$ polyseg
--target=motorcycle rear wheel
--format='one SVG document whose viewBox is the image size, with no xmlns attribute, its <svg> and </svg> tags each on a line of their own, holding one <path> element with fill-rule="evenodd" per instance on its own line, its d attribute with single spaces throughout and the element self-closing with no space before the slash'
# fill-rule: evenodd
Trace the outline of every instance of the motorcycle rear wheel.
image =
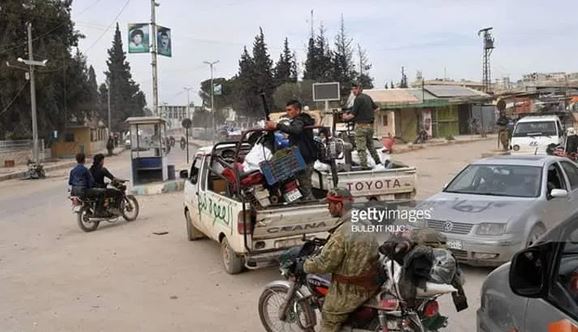
<svg viewBox="0 0 578 332">
<path fill-rule="evenodd" d="M 121 209 L 123 218 L 127 221 L 132 221 L 136 220 L 139 214 L 139 204 L 135 196 L 131 195 L 126 195 L 121 203 Z"/>
<path fill-rule="evenodd" d="M 315 332 L 314 327 L 307 329 L 301 329 L 301 325 L 305 325 L 307 321 L 306 317 L 315 317 L 315 312 L 308 303 L 302 301 L 296 306 L 291 303 L 287 319 L 285 322 L 281 321 L 278 316 L 278 313 L 281 306 L 286 297 L 289 290 L 287 287 L 279 286 L 274 286 L 265 289 L 259 299 L 258 309 L 261 322 L 267 332 L 296 331 Z M 277 296 L 277 300 L 272 299 Z M 302 322 L 300 326 L 298 320 Z M 296 313 L 294 309 L 298 309 Z M 277 321 L 277 324 L 272 324 Z"/>
<path fill-rule="evenodd" d="M 90 218 L 89 212 L 90 210 L 87 206 L 83 206 L 77 214 L 77 222 L 79 226 L 83 231 L 87 232 L 91 232 L 97 229 L 99 225 L 100 221 L 94 221 L 96 220 L 91 221 Z"/>
</svg>

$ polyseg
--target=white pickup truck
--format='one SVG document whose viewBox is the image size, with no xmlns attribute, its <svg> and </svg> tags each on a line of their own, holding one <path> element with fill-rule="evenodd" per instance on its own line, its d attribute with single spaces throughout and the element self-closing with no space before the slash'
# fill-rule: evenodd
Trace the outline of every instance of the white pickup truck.
<svg viewBox="0 0 578 332">
<path fill-rule="evenodd" d="M 563 128 L 560 118 L 555 115 L 544 115 L 540 116 L 527 116 L 519 120 L 515 126 L 512 135 L 511 144 L 512 154 L 530 154 L 545 155 L 549 145 L 553 144 L 557 146 L 564 146 L 566 138 L 566 134 Z"/>
<path fill-rule="evenodd" d="M 311 202 L 295 203 L 291 205 L 272 205 L 259 210 L 254 209 L 246 199 L 231 189 L 231 183 L 222 174 L 223 167 L 219 160 L 234 163 L 238 157 L 243 157 L 251 148 L 246 144 L 240 145 L 240 152 L 236 152 L 237 143 L 219 143 L 212 147 L 206 147 L 199 149 L 194 158 L 190 171 L 186 176 L 184 192 L 184 211 L 186 222 L 188 239 L 192 241 L 205 237 L 209 238 L 220 243 L 222 257 L 225 269 L 230 274 L 240 273 L 244 267 L 252 269 L 268 265 L 275 261 L 283 250 L 301 244 L 304 237 L 327 237 L 327 231 L 335 225 L 337 219 L 330 216 L 326 205 L 315 201 Z"/>
<path fill-rule="evenodd" d="M 327 231 L 335 226 L 337 219 L 330 216 L 326 204 L 318 201 L 298 201 L 291 204 L 267 204 L 259 207 L 239 189 L 243 187 L 241 180 L 250 178 L 252 174 L 241 174 L 236 168 L 235 163 L 242 161 L 253 146 L 246 142 L 223 142 L 211 147 L 203 147 L 196 153 L 189 173 L 180 175 L 186 178 L 184 193 L 184 213 L 186 218 L 187 236 L 191 241 L 206 237 L 220 243 L 223 262 L 226 271 L 231 274 L 240 273 L 244 267 L 253 269 L 269 265 L 274 262 L 284 250 L 302 243 L 304 237 L 311 238 L 315 237 L 322 238 L 327 237 Z M 393 168 L 376 171 L 355 171 L 338 173 L 338 185 L 349 188 L 357 201 L 378 200 L 411 200 L 415 194 L 416 168 L 398 165 Z M 332 185 L 332 175 L 317 173 L 312 176 L 316 197 L 321 199 Z M 224 173 L 226 169 L 236 172 L 233 180 Z M 260 200 L 268 200 L 266 194 Z"/>
</svg>

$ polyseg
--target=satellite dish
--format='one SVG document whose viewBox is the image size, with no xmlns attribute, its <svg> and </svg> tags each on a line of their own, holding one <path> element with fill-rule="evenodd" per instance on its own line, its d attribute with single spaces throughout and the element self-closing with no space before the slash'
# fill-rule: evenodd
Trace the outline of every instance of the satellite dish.
<svg viewBox="0 0 578 332">
<path fill-rule="evenodd" d="M 192 124 L 192 121 L 188 118 L 186 118 L 182 120 L 182 124 L 181 122 L 183 128 L 187 129 L 191 128 Z"/>
</svg>

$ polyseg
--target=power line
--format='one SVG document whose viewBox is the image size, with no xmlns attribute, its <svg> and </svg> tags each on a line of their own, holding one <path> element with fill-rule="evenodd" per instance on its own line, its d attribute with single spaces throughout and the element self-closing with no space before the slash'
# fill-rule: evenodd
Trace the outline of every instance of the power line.
<svg viewBox="0 0 578 332">
<path fill-rule="evenodd" d="M 0 115 L 1 115 L 8 111 L 12 105 L 20 95 L 24 89 L 25 89 L 28 84 L 27 81 L 26 84 L 25 82 L 21 88 L 20 88 L 15 96 L 10 102 L 0 113 Z"/>
<path fill-rule="evenodd" d="M 118 19 L 123 12 L 126 8 L 130 2 L 130 0 L 127 0 L 119 12 L 115 17 L 111 23 L 101 35 L 97 38 L 93 44 L 86 49 L 85 52 L 86 53 L 99 42 L 110 29 Z"/>
<path fill-rule="evenodd" d="M 33 42 L 50 34 L 68 23 L 69 22 L 65 22 L 58 25 L 52 29 L 47 32 L 36 37 L 32 39 Z M 80 12 L 78 15 L 79 16 L 86 12 L 89 9 L 102 0 L 95 0 L 95 2 L 94 2 Z M 24 42 L 24 45 L 6 48 L 4 49 L 0 49 L 0 53 L 4 53 L 4 52 L 16 49 L 26 45 L 26 42 Z M 15 45 L 20 44 L 15 42 L 11 45 Z M 28 16 L 36 16 L 32 14 L 28 14 Z M 42 17 L 44 16 L 39 15 L 35 15 L 38 17 Z M 45 20 L 46 21 L 50 21 L 49 19 L 44 18 Z M 57 20 L 52 20 L 52 21 L 56 21 Z"/>
</svg>

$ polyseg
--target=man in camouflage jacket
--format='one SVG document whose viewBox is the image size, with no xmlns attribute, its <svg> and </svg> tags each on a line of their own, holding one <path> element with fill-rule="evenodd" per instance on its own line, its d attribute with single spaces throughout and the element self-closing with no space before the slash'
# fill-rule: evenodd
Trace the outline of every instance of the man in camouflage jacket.
<svg viewBox="0 0 578 332">
<path fill-rule="evenodd" d="M 351 221 L 349 213 L 353 199 L 351 194 L 347 189 L 337 188 L 330 191 L 327 196 L 330 213 L 335 217 L 341 217 L 340 221 L 322 250 L 318 255 L 308 259 L 303 263 L 303 268 L 306 273 L 314 273 L 319 274 L 332 273 L 332 282 L 327 296 L 323 305 L 321 328 L 322 332 L 335 332 L 340 330 L 341 326 L 351 312 L 375 295 L 379 287 L 378 258 L 378 244 L 372 233 L 362 232 L 352 232 Z"/>
</svg>

